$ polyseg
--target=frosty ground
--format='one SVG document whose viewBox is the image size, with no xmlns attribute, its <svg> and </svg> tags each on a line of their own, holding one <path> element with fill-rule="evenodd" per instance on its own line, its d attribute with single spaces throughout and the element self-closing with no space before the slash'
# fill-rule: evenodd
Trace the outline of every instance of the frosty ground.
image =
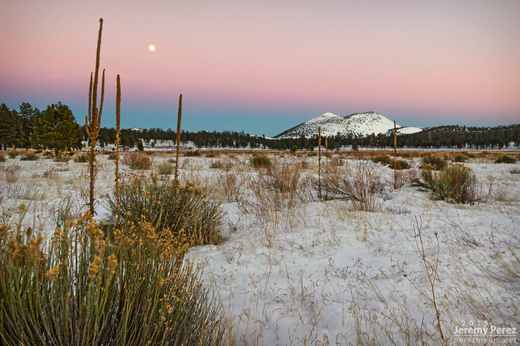
<svg viewBox="0 0 520 346">
<path fill-rule="evenodd" d="M 281 345 L 292 344 L 391 344 L 442 343 L 443 338 L 451 343 L 467 343 L 480 336 L 467 330 L 459 336 L 462 327 L 517 327 L 515 334 L 489 337 L 483 340 L 519 338 L 520 314 L 520 164 L 495 164 L 492 159 L 500 153 L 480 152 L 465 163 L 477 177 L 479 201 L 473 204 L 455 204 L 431 199 L 430 193 L 412 184 L 421 160 L 419 152 L 405 155 L 413 167 L 401 174 L 400 188 L 394 189 L 394 171 L 383 165 L 369 162 L 370 154 L 335 153 L 322 161 L 322 173 L 329 169 L 339 169 L 345 174 L 354 174 L 358 164 L 373 165 L 379 180 L 385 184 L 385 193 L 375 200 L 376 212 L 355 211 L 352 202 L 322 193 L 324 198 L 319 200 L 317 191 L 318 157 L 275 152 L 267 154 L 275 166 L 280 168 L 279 179 L 293 181 L 296 188 L 288 192 L 277 191 L 269 177 L 250 165 L 251 153 L 212 151 L 197 157 L 183 156 L 180 160 L 180 178 L 206 189 L 214 199 L 221 202 L 224 216 L 221 232 L 226 239 L 221 244 L 191 248 L 186 259 L 203 265 L 202 280 L 213 290 L 226 317 L 229 340 L 239 344 Z M 88 196 L 87 164 L 70 161 L 61 163 L 41 158 L 36 161 L 21 161 L 17 158 L 1 163 L 2 211 L 12 214 L 10 222 L 20 227 L 29 226 L 48 235 L 65 219 L 86 211 Z M 101 153 L 97 157 L 99 167 L 96 183 L 97 219 L 110 220 L 106 198 L 113 193 L 114 163 Z M 136 171 L 123 166 L 124 179 L 129 180 L 132 176 L 156 174 L 159 166 L 174 158 L 173 154 L 155 153 L 151 170 Z M 287 176 L 282 170 L 291 168 Z M 437 153 L 450 156 L 455 153 Z"/>
</svg>

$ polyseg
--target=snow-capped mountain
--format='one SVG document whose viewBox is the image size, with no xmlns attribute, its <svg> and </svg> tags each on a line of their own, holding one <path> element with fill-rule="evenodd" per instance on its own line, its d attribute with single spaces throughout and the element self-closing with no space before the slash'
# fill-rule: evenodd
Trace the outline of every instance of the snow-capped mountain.
<svg viewBox="0 0 520 346">
<path fill-rule="evenodd" d="M 325 113 L 319 116 L 301 124 L 283 132 L 274 138 L 298 138 L 302 136 L 309 138 L 318 134 L 318 128 L 321 127 L 321 135 L 325 137 L 334 136 L 338 134 L 342 135 L 361 136 L 368 136 L 372 134 L 385 134 L 394 128 L 394 122 L 375 112 L 365 112 L 363 113 L 355 113 L 344 117 L 329 113 Z M 398 134 L 413 133 L 422 131 L 422 128 L 408 127 L 403 127 L 397 124 Z"/>
</svg>

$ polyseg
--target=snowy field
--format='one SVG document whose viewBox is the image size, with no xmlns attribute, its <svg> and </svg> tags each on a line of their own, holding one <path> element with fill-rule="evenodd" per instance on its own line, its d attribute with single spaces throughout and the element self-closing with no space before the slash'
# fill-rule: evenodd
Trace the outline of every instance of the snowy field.
<svg viewBox="0 0 520 346">
<path fill-rule="evenodd" d="M 376 180 L 384 184 L 384 191 L 372 200 L 374 211 L 357 211 L 352 201 L 336 198 L 322 190 L 323 199 L 317 199 L 318 160 L 316 156 L 294 156 L 287 153 L 269 153 L 275 172 L 270 175 L 249 165 L 251 153 L 214 152 L 198 157 L 180 158 L 180 179 L 206 188 L 213 198 L 221 202 L 225 216 L 221 231 L 226 239 L 222 244 L 192 248 L 186 258 L 203 266 L 203 280 L 215 293 L 227 320 L 229 339 L 238 344 L 268 345 L 341 344 L 443 344 L 492 343 L 519 340 L 520 310 L 520 164 L 495 164 L 492 159 L 502 153 L 479 153 L 464 164 L 476 175 L 479 201 L 471 205 L 432 200 L 429 192 L 410 183 L 418 175 L 419 151 L 405 157 L 413 168 L 399 173 L 399 188 L 394 189 L 394 170 L 348 153 L 334 155 L 322 162 L 322 175 L 330 171 L 356 175 L 360 166 L 371 167 Z M 1 212 L 12 214 L 9 222 L 19 227 L 29 226 L 38 231 L 49 234 L 67 218 L 86 211 L 88 196 L 88 167 L 86 163 L 67 162 L 59 163 L 49 159 L 30 161 L 9 158 L 0 164 Z M 114 163 L 101 153 L 97 157 L 99 168 L 96 183 L 97 219 L 109 220 L 106 197 L 113 193 Z M 134 171 L 123 165 L 123 176 L 126 181 L 132 176 L 156 174 L 158 166 L 174 158 L 173 154 L 159 153 L 152 156 L 152 170 Z"/>
</svg>

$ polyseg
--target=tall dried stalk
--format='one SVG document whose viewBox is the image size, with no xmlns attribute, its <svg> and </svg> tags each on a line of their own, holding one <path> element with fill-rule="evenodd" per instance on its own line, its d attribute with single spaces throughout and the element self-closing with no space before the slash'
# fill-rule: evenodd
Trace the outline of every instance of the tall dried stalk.
<svg viewBox="0 0 520 346">
<path fill-rule="evenodd" d="M 94 75 L 94 80 L 91 72 L 89 95 L 88 116 L 85 117 L 85 126 L 87 134 L 90 140 L 90 150 L 89 163 L 90 171 L 89 207 L 91 215 L 94 215 L 94 202 L 95 166 L 95 145 L 99 134 L 103 104 L 104 94 L 105 70 L 103 70 L 102 79 L 100 104 L 98 110 L 97 103 L 97 95 L 99 67 L 101 42 L 103 19 L 100 17 L 100 26 L 98 36 L 96 56 L 96 63 Z"/>
<path fill-rule="evenodd" d="M 416 287 L 422 295 L 432 303 L 435 313 L 437 321 L 437 325 L 443 344 L 447 341 L 443 333 L 441 316 L 437 302 L 436 295 L 435 284 L 438 276 L 440 249 L 440 243 L 437 231 L 434 233 L 436 241 L 436 250 L 435 257 L 432 263 L 426 259 L 426 249 L 425 251 L 422 235 L 422 219 L 418 220 L 416 216 L 415 219 L 414 231 L 418 232 L 414 236 L 418 252 L 425 268 L 431 291 L 432 298 Z"/>
<path fill-rule="evenodd" d="M 321 127 L 319 127 L 318 130 L 318 151 L 319 149 L 318 158 L 318 198 L 322 199 L 321 188 Z"/>
<path fill-rule="evenodd" d="M 398 188 L 397 179 L 397 173 L 399 162 L 398 164 L 397 156 L 396 137 L 396 123 L 394 120 L 394 189 L 396 189 Z"/>
<path fill-rule="evenodd" d="M 118 73 L 116 81 L 116 142 L 115 140 L 116 148 L 115 173 L 116 196 L 117 210 L 117 216 L 118 226 L 120 223 L 120 206 L 119 183 L 119 155 L 120 133 L 120 115 L 121 95 L 120 80 L 120 76 Z"/>
<path fill-rule="evenodd" d="M 326 151 L 325 158 L 325 171 L 327 177 L 328 175 L 328 140 L 329 139 L 325 138 L 325 147 Z M 326 190 L 326 194 L 325 198 L 327 201 L 328 197 L 328 190 Z"/>
<path fill-rule="evenodd" d="M 178 117 L 177 128 L 176 152 L 176 156 L 175 175 L 175 180 L 178 181 L 178 166 L 179 160 L 180 140 L 181 121 L 182 107 L 182 94 L 180 94 L 179 101 Z"/>
</svg>

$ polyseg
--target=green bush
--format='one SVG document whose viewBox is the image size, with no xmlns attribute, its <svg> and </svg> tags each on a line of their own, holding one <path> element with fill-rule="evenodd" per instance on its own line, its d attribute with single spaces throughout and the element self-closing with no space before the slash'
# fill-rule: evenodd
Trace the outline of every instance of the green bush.
<svg viewBox="0 0 520 346">
<path fill-rule="evenodd" d="M 19 154 L 20 153 L 15 150 L 11 150 L 13 151 L 9 151 L 8 156 L 12 159 L 16 158 Z"/>
<path fill-rule="evenodd" d="M 387 155 L 386 156 L 382 156 L 378 155 L 371 159 L 372 161 L 376 163 L 380 163 L 384 164 L 389 165 L 393 164 L 393 160 Z"/>
<path fill-rule="evenodd" d="M 475 158 L 475 155 L 472 153 L 466 152 L 468 151 L 464 151 L 460 154 L 467 156 L 469 158 Z"/>
<path fill-rule="evenodd" d="M 421 186 L 431 191 L 434 199 L 444 200 L 455 203 L 472 203 L 477 200 L 476 191 L 476 178 L 469 167 L 459 164 L 451 164 L 446 169 L 439 172 L 435 172 L 430 169 L 421 169 L 421 176 L 422 180 L 418 182 Z"/>
<path fill-rule="evenodd" d="M 169 175 L 173 173 L 175 168 L 172 164 L 165 163 L 160 165 L 157 168 L 157 173 L 160 175 Z"/>
<path fill-rule="evenodd" d="M 30 152 L 20 158 L 20 160 L 25 161 L 34 161 L 38 160 L 38 156 L 34 152 Z"/>
<path fill-rule="evenodd" d="M 517 160 L 515 158 L 508 155 L 500 155 L 500 156 L 496 158 L 495 163 L 505 163 L 512 164 L 516 163 Z"/>
<path fill-rule="evenodd" d="M 463 154 L 460 154 L 453 157 L 452 161 L 455 162 L 460 162 L 458 163 L 465 162 L 468 158 L 469 157 Z"/>
<path fill-rule="evenodd" d="M 268 156 L 262 155 L 254 155 L 250 160 L 250 164 L 255 168 L 263 168 L 271 166 L 271 161 Z"/>
<path fill-rule="evenodd" d="M 433 155 L 430 155 L 423 157 L 422 162 L 424 166 L 429 165 L 428 169 L 438 170 L 442 170 L 447 165 L 447 161 L 439 157 Z"/>
<path fill-rule="evenodd" d="M 218 160 L 217 161 L 213 161 L 210 166 L 210 168 L 215 169 L 224 169 L 224 165 L 222 161 Z"/>
<path fill-rule="evenodd" d="M 392 160 L 392 162 L 389 167 L 389 168 L 394 169 L 401 170 L 410 168 L 410 165 L 408 161 L 404 160 Z"/>
<path fill-rule="evenodd" d="M 196 151 L 186 151 L 188 152 L 184 153 L 184 156 L 192 157 L 196 157 L 201 156 L 201 152 L 200 154 L 199 150 L 194 150 Z"/>
<path fill-rule="evenodd" d="M 187 249 L 172 233 L 158 235 L 148 223 L 142 222 L 135 225 L 123 224 L 110 241 L 105 237 L 98 224 L 89 217 L 81 217 L 67 228 L 55 231 L 48 248 L 42 249 L 43 237 L 33 237 L 29 228 L 23 235 L 12 231 L 4 224 L 0 226 L 0 315 L 2 344 L 18 345 L 159 345 L 195 344 L 212 345 L 222 344 L 224 335 L 221 310 L 201 284 L 199 270 L 188 264 L 182 264 L 182 259 Z"/>
<path fill-rule="evenodd" d="M 182 186 L 177 182 L 167 180 L 165 181 L 136 179 L 120 186 L 120 219 L 126 222 L 137 224 L 143 216 L 159 233 L 168 229 L 176 235 L 182 230 L 186 231 L 186 236 L 191 245 L 217 244 L 223 240 L 218 231 L 222 218 L 222 214 L 218 203 L 212 201 L 205 192 L 189 184 Z M 112 214 L 117 215 L 117 204 L 114 196 L 108 201 Z"/>
<path fill-rule="evenodd" d="M 295 145 L 293 145 L 292 147 L 291 145 L 290 152 L 292 155 L 295 155 L 297 150 L 298 150 L 298 147 Z"/>
</svg>

